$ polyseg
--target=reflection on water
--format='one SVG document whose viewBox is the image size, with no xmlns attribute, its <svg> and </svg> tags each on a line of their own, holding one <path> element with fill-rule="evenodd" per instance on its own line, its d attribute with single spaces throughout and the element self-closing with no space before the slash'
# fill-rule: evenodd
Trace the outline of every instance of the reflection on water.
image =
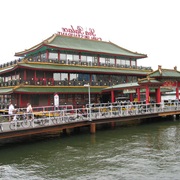
<svg viewBox="0 0 180 180">
<path fill-rule="evenodd" d="M 72 180 L 79 179 L 83 180 L 90 179 L 101 179 L 105 180 L 114 179 L 125 179 L 130 180 L 135 179 L 139 180 L 144 179 L 179 179 L 180 175 L 180 121 L 168 121 L 159 123 L 155 123 L 130 127 L 117 128 L 113 130 L 97 131 L 96 135 L 82 134 L 67 137 L 21 144 L 3 147 L 0 150 L 0 178 L 4 180 L 14 179 L 23 180 L 42 180 L 46 179 L 51 180 L 68 179 Z"/>
</svg>

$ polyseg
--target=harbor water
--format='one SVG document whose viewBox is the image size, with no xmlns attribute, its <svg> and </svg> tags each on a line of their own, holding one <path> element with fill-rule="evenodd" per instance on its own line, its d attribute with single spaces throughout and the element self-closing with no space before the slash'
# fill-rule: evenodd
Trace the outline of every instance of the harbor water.
<svg viewBox="0 0 180 180">
<path fill-rule="evenodd" d="M 161 180 L 176 180 L 180 179 L 180 120 L 173 119 L 159 122 L 155 122 L 136 126 L 124 127 L 117 127 L 113 129 L 100 130 L 95 133 L 97 134 L 81 133 L 64 137 L 60 137 L 29 141 L 17 144 L 1 145 L 0 148 L 0 179 L 5 180 L 66 180 L 95 180 L 99 179 L 104 180 L 155 180 L 153 179 Z"/>
</svg>

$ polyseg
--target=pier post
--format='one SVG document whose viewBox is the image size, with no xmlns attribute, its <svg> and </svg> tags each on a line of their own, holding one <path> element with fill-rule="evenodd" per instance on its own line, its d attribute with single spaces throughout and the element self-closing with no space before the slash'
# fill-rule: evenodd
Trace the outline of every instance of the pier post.
<svg viewBox="0 0 180 180">
<path fill-rule="evenodd" d="M 179 114 L 176 114 L 176 119 L 179 119 Z"/>
<path fill-rule="evenodd" d="M 113 122 L 115 121 L 111 122 L 111 128 L 114 128 L 115 126 L 115 122 Z"/>
<path fill-rule="evenodd" d="M 95 123 L 91 123 L 90 126 L 90 132 L 93 134 L 95 134 L 96 130 L 96 124 Z"/>
</svg>

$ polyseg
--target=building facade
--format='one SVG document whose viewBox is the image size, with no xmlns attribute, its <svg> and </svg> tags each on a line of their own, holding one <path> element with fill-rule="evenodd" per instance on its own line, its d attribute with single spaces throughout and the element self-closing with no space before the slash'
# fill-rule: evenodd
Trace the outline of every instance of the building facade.
<svg viewBox="0 0 180 180">
<path fill-rule="evenodd" d="M 109 95 L 101 93 L 102 89 L 119 84 L 135 82 L 140 78 L 144 78 L 152 71 L 151 67 L 143 67 L 138 65 L 138 59 L 146 58 L 147 54 L 142 54 L 130 51 L 110 42 L 84 38 L 67 36 L 58 34 L 54 34 L 42 42 L 26 50 L 14 54 L 20 59 L 0 65 L 0 96 L 1 108 L 6 108 L 10 98 L 17 107 L 25 107 L 28 101 L 34 106 L 54 106 L 54 95 L 59 94 L 59 101 L 60 105 L 72 105 L 75 107 L 80 107 L 83 105 L 88 103 L 88 88 L 84 85 L 90 84 L 91 102 L 95 103 L 112 101 Z M 115 96 L 119 96 L 118 92 Z"/>
</svg>

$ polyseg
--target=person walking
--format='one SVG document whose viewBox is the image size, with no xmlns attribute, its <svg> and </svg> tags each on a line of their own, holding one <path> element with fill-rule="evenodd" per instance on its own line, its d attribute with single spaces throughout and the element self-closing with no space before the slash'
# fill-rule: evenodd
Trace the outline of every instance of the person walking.
<svg viewBox="0 0 180 180">
<path fill-rule="evenodd" d="M 14 106 L 10 100 L 9 102 L 9 107 L 8 111 L 9 117 L 9 121 L 12 121 L 13 114 L 15 109 Z"/>
</svg>

